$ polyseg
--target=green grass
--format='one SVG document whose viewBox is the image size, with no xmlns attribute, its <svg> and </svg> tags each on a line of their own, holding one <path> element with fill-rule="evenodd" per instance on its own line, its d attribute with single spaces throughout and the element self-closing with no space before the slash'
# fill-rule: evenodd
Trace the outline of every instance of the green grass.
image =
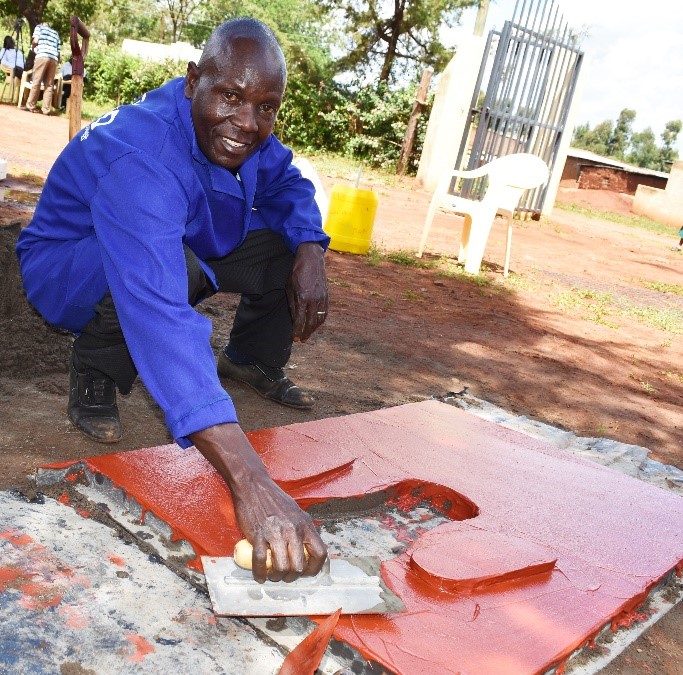
<svg viewBox="0 0 683 675">
<path fill-rule="evenodd" d="M 109 102 L 104 104 L 98 104 L 92 101 L 84 100 L 82 101 L 81 116 L 83 120 L 90 121 L 94 120 L 100 117 L 104 114 L 112 110 L 117 105 L 113 102 Z"/>
<path fill-rule="evenodd" d="M 671 333 L 678 334 L 683 333 L 683 311 L 673 308 L 637 307 L 633 307 L 622 310 L 625 315 L 634 317 L 644 323 L 660 330 Z"/>
<path fill-rule="evenodd" d="M 584 319 L 612 328 L 619 328 L 619 325 L 608 319 L 615 313 L 612 296 L 608 293 L 598 292 L 588 289 L 571 288 L 567 290 L 560 290 L 550 297 L 550 301 L 563 311 L 568 312 L 580 312 Z"/>
<path fill-rule="evenodd" d="M 662 293 L 669 294 L 683 295 L 683 286 L 661 282 L 643 282 L 643 286 L 649 289 L 657 291 Z"/>
<path fill-rule="evenodd" d="M 672 236 L 673 228 L 669 226 L 655 221 L 643 216 L 614 213 L 609 211 L 599 210 L 573 203 L 556 203 L 554 207 L 567 211 L 588 217 L 605 220 L 606 221 L 641 229 L 668 236 Z"/>
<path fill-rule="evenodd" d="M 357 159 L 350 158 L 321 151 L 317 151 L 312 154 L 303 152 L 297 153 L 309 158 L 314 165 L 318 173 L 334 178 L 356 181 L 359 169 L 362 164 L 360 183 L 359 187 L 367 189 L 371 185 L 382 185 L 390 187 L 398 185 L 401 178 L 394 173 L 367 166 Z"/>
<path fill-rule="evenodd" d="M 584 319 L 613 328 L 620 328 L 611 318 L 616 316 L 635 319 L 645 324 L 668 333 L 676 334 L 683 333 L 683 311 L 675 308 L 665 307 L 647 307 L 637 306 L 617 307 L 611 294 L 587 289 L 572 288 L 559 290 L 550 296 L 550 302 L 562 311 L 570 313 L 575 312 L 580 313 Z"/>
</svg>

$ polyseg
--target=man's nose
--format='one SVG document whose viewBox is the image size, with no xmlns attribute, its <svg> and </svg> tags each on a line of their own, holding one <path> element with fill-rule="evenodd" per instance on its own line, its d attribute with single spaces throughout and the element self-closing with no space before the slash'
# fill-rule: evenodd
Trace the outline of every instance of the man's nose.
<svg viewBox="0 0 683 675">
<path fill-rule="evenodd" d="M 233 122 L 242 130 L 246 132 L 256 132 L 258 129 L 257 116 L 257 112 L 254 106 L 246 104 L 240 106 L 233 118 Z"/>
</svg>

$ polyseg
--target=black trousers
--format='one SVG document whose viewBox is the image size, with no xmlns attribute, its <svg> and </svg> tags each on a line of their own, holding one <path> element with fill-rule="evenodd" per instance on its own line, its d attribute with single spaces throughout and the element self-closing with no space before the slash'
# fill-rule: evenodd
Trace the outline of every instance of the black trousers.
<svg viewBox="0 0 683 675">
<path fill-rule="evenodd" d="M 206 260 L 216 277 L 219 292 L 242 293 L 236 313 L 227 350 L 233 360 L 244 363 L 259 363 L 267 367 L 280 368 L 286 364 L 291 354 L 292 342 L 292 322 L 285 290 L 292 269 L 294 258 L 281 237 L 270 230 L 256 230 L 249 233 L 241 246 L 226 257 Z M 107 293 L 95 307 L 96 316 L 86 325 L 74 342 L 73 351 L 74 363 L 77 369 L 93 368 L 114 379 L 121 394 L 129 393 L 137 376 L 137 370 L 129 353 L 111 294 Z M 214 290 L 201 267 L 195 254 L 186 245 L 185 252 L 188 279 L 188 301 L 193 306 L 214 294 Z"/>
</svg>

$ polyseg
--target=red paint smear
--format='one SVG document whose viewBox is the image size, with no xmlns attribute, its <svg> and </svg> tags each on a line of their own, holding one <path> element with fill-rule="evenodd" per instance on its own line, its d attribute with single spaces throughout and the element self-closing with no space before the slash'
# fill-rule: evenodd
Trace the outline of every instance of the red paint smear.
<svg viewBox="0 0 683 675">
<path fill-rule="evenodd" d="M 88 627 L 89 623 L 87 619 L 79 609 L 79 608 L 68 605 L 61 606 L 58 611 L 65 619 L 65 624 L 72 629 L 79 630 Z"/>
<path fill-rule="evenodd" d="M 127 640 L 132 643 L 135 648 L 135 653 L 129 656 L 128 660 L 135 663 L 141 662 L 148 654 L 156 652 L 154 646 L 147 641 L 143 636 L 132 634 L 130 634 L 125 636 Z"/>
<path fill-rule="evenodd" d="M 405 602 L 406 611 L 388 616 L 361 615 L 341 617 L 333 635 L 395 673 L 464 671 L 470 673 L 542 672 L 560 663 L 597 633 L 597 627 L 638 608 L 652 588 L 673 569 L 683 570 L 683 500 L 679 497 L 579 458 L 435 400 L 356 415 L 329 419 L 252 433 L 249 437 L 276 481 L 295 486 L 296 500 L 304 506 L 330 499 L 363 495 L 396 486 L 425 486 L 422 495 L 399 490 L 394 497 L 402 508 L 424 499 L 437 503 L 455 520 L 469 518 L 470 525 L 489 532 L 508 534 L 548 547 L 557 557 L 557 569 L 545 574 L 495 585 L 471 595 L 442 591 L 413 573 L 407 553 L 382 564 L 384 582 Z M 198 554 L 229 555 L 239 535 L 227 487 L 198 452 L 171 445 L 87 459 L 89 470 L 102 473 L 171 527 L 175 538 L 187 539 Z M 435 564 L 460 553 L 447 545 L 448 523 L 431 532 L 434 543 L 429 554 Z"/>
<path fill-rule="evenodd" d="M 629 611 L 622 614 L 614 619 L 611 623 L 611 628 L 614 633 L 620 628 L 631 628 L 633 624 L 646 621 L 649 618 L 647 614 L 641 612 Z"/>
<path fill-rule="evenodd" d="M 108 558 L 111 563 L 119 567 L 126 567 L 126 562 L 124 558 L 114 553 L 108 552 L 107 555 Z"/>
<path fill-rule="evenodd" d="M 14 581 L 22 575 L 22 571 L 15 567 L 8 567 L 6 568 L 0 568 L 0 589 L 7 588 L 10 583 Z"/>
<path fill-rule="evenodd" d="M 59 605 L 62 599 L 61 588 L 57 587 L 51 584 L 36 582 L 28 582 L 19 586 L 19 590 L 24 594 L 18 603 L 27 609 L 34 610 L 41 610 Z"/>
<path fill-rule="evenodd" d="M 68 495 L 69 494 L 64 493 L 58 497 L 57 501 L 62 504 L 67 506 L 71 506 L 71 501 Z"/>
<path fill-rule="evenodd" d="M 5 539 L 14 546 L 18 548 L 24 548 L 34 543 L 33 539 L 30 536 L 15 528 L 8 527 L 1 531 L 0 532 L 0 538 Z"/>
</svg>

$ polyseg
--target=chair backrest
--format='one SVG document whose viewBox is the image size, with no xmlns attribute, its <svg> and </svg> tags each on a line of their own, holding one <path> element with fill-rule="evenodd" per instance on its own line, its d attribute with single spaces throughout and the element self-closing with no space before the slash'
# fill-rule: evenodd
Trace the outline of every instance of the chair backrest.
<svg viewBox="0 0 683 675">
<path fill-rule="evenodd" d="M 537 156 L 527 153 L 517 153 L 497 158 L 485 166 L 488 177 L 488 185 L 482 201 L 487 203 L 499 210 L 514 211 L 526 190 L 535 188 L 547 181 L 549 176 L 549 170 L 545 162 Z"/>
<path fill-rule="evenodd" d="M 492 160 L 488 168 L 489 180 L 510 186 L 525 189 L 533 189 L 546 182 L 549 176 L 549 169 L 545 162 L 538 156 L 528 153 L 515 153 Z"/>
</svg>

